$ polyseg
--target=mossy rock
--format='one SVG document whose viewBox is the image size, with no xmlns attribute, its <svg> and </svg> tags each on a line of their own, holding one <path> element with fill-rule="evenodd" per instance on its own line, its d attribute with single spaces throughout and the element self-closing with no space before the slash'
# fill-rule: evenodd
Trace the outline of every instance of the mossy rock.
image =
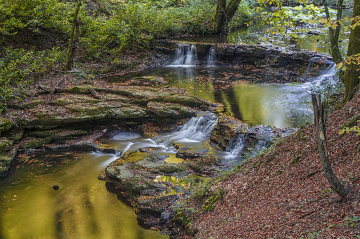
<svg viewBox="0 0 360 239">
<path fill-rule="evenodd" d="M 128 164 L 122 164 L 124 165 L 115 166 L 109 165 L 111 166 L 106 167 L 105 172 L 107 177 L 117 179 L 121 182 L 134 176 L 134 173 L 130 170 L 127 169 Z"/>
<path fill-rule="evenodd" d="M 127 107 L 121 107 L 116 109 L 112 109 L 111 116 L 112 118 L 117 119 L 132 119 L 137 118 L 148 117 L 147 112 L 145 109 L 137 106 L 133 106 L 129 107 L 129 106 Z"/>
<path fill-rule="evenodd" d="M 72 100 L 67 97 L 62 97 L 58 98 L 49 103 L 51 105 L 63 106 L 73 104 L 74 102 L 74 100 Z"/>
<path fill-rule="evenodd" d="M 175 103 L 168 103 L 152 102 L 153 101 L 149 102 L 147 106 L 149 110 L 150 111 L 158 116 L 163 117 L 168 117 L 185 118 L 194 116 L 196 114 L 196 110 L 192 108 Z"/>
<path fill-rule="evenodd" d="M 136 175 L 134 176 L 126 179 L 122 181 L 122 182 L 125 187 L 126 191 L 130 193 L 132 196 L 139 195 L 140 195 L 143 190 L 152 189 L 158 188 L 160 186 L 158 183 L 154 182 L 148 178 L 142 175 Z"/>
<path fill-rule="evenodd" d="M 11 148 L 13 144 L 13 141 L 10 140 L 4 137 L 2 138 L 0 138 L 0 153 L 2 153 L 10 151 Z"/>
<path fill-rule="evenodd" d="M 0 177 L 5 176 L 10 167 L 11 162 L 15 157 L 17 154 L 17 150 L 14 149 L 10 151 L 2 154 L 0 154 Z"/>
<path fill-rule="evenodd" d="M 150 214 L 151 216 L 160 217 L 162 213 L 163 212 L 168 209 L 171 205 L 173 205 L 175 201 L 179 199 L 179 195 L 167 195 L 169 196 L 164 196 L 144 197 L 140 197 L 137 202 L 136 205 L 136 211 L 140 214 Z"/>
<path fill-rule="evenodd" d="M 238 119 L 232 117 L 230 116 L 222 115 L 218 117 L 218 123 L 214 129 L 210 137 L 210 140 L 214 142 L 218 145 L 224 150 L 236 133 L 240 133 L 241 132 L 246 133 L 249 126 L 248 124 L 244 123 Z"/>
<path fill-rule="evenodd" d="M 15 142 L 17 142 L 21 140 L 24 136 L 24 131 L 14 131 L 16 132 L 11 132 L 11 134 L 7 137 L 10 139 L 14 141 Z"/>
<path fill-rule="evenodd" d="M 208 106 L 211 104 L 208 102 L 192 96 L 180 95 L 175 95 L 177 94 L 173 95 L 172 95 L 164 99 L 164 101 L 174 103 L 178 103 L 186 106 L 195 107 Z"/>
<path fill-rule="evenodd" d="M 39 131 L 29 132 L 28 135 L 31 136 L 39 138 L 45 138 L 49 137 L 51 138 L 51 142 L 56 142 L 63 141 L 69 139 L 73 139 L 80 136 L 88 135 L 90 133 L 89 132 L 82 130 L 71 130 L 57 129 L 53 129 L 55 130 L 51 130 Z"/>
<path fill-rule="evenodd" d="M 1 160 L 2 156 L 0 156 L 0 177 L 3 176 L 4 176 L 9 169 L 11 160 Z"/>
<path fill-rule="evenodd" d="M 9 120 L 5 118 L 1 117 L 0 118 L 0 137 L 4 131 L 5 132 L 9 130 L 13 127 L 13 123 Z"/>
<path fill-rule="evenodd" d="M 90 116 L 109 115 L 110 113 L 110 108 L 115 108 L 123 106 L 120 104 L 115 104 L 117 105 L 112 104 L 108 104 L 101 102 L 95 104 L 89 103 L 79 103 L 65 106 L 65 108 L 69 109 L 71 113 L 78 113 L 75 115 L 81 115 L 81 116 L 85 115 Z"/>
<path fill-rule="evenodd" d="M 198 158 L 195 160 L 186 162 L 185 165 L 192 169 L 196 174 L 201 175 L 212 175 L 220 171 L 221 170 L 221 166 L 223 166 L 221 163 L 221 159 L 217 158 L 218 157 L 207 156 L 206 157 L 202 157 Z"/>
<path fill-rule="evenodd" d="M 20 145 L 21 147 L 26 148 L 36 148 L 43 147 L 47 144 L 51 142 L 51 138 L 50 137 L 44 138 L 38 138 L 31 137 L 23 139 Z"/>
<path fill-rule="evenodd" d="M 86 94 L 90 94 L 91 92 L 89 88 L 93 88 L 92 87 L 91 85 L 84 85 L 80 86 L 75 86 L 67 88 L 63 90 L 62 91 L 62 92 L 69 93 Z"/>
<path fill-rule="evenodd" d="M 163 79 L 165 78 L 154 76 L 141 76 L 143 77 L 138 77 L 130 79 L 129 82 L 131 85 L 148 86 L 161 86 L 161 85 L 166 83 L 167 82 Z"/>
<path fill-rule="evenodd" d="M 125 102 L 130 102 L 131 100 L 129 98 L 118 94 L 109 93 L 105 95 L 106 100 L 109 101 Z"/>
</svg>

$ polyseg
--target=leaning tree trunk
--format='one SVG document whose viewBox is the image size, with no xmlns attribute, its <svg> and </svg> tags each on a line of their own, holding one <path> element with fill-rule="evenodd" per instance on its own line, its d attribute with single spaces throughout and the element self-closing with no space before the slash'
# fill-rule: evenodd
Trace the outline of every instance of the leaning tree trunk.
<svg viewBox="0 0 360 239">
<path fill-rule="evenodd" d="M 236 12 L 241 1 L 242 0 L 232 0 L 226 5 L 226 0 L 218 0 L 217 2 L 217 6 L 214 19 L 213 32 L 215 33 L 219 33 L 224 31 L 227 23 L 229 23 L 234 16 Z"/>
<path fill-rule="evenodd" d="M 354 26 L 351 31 L 349 39 L 348 51 L 347 55 L 350 60 L 347 66 L 347 68 L 343 80 L 345 87 L 345 92 L 344 103 L 352 99 L 360 83 L 360 67 L 359 63 L 352 61 L 351 60 L 352 57 L 356 57 L 359 58 L 360 50 L 360 24 Z M 353 18 L 360 17 L 360 0 L 354 0 Z M 356 24 L 355 19 L 352 23 L 352 25 Z"/>
<path fill-rule="evenodd" d="M 324 115 L 324 110 L 323 105 L 321 102 L 321 95 L 312 95 L 312 100 L 314 115 L 314 121 L 319 150 L 320 150 L 320 156 L 323 170 L 328 181 L 331 187 L 342 199 L 346 199 L 346 194 L 344 186 L 341 183 L 333 172 L 329 161 L 327 148 L 326 141 L 326 133 Z"/>
<path fill-rule="evenodd" d="M 340 22 L 342 15 L 342 10 L 343 0 L 338 0 L 337 11 L 336 26 L 335 30 L 332 26 L 329 27 L 330 43 L 330 53 L 336 63 L 340 63 L 343 59 L 340 51 L 338 43 L 339 41 L 339 35 L 341 27 Z M 326 0 L 322 0 L 324 6 L 327 20 L 329 21 L 331 20 Z"/>
<path fill-rule="evenodd" d="M 74 54 L 75 50 L 73 44 L 75 36 L 77 25 L 77 19 L 79 11 L 81 5 L 81 1 L 79 0 L 76 7 L 74 16 L 73 20 L 72 29 L 71 33 L 70 38 L 67 55 L 67 59 L 65 67 L 64 66 L 65 70 L 71 70 L 73 67 L 73 62 Z"/>
</svg>

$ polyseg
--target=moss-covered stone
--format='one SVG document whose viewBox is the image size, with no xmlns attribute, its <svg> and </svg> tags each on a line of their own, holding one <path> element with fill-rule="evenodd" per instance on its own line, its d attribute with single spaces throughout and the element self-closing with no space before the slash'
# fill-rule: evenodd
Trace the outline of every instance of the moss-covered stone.
<svg viewBox="0 0 360 239">
<path fill-rule="evenodd" d="M 9 130 L 13 127 L 13 123 L 9 120 L 5 118 L 1 117 L 0 118 L 0 137 L 4 131 L 5 132 Z"/>
<path fill-rule="evenodd" d="M 129 107 L 120 107 L 112 110 L 111 115 L 112 118 L 119 119 L 132 119 L 137 118 L 148 117 L 147 112 L 145 109 L 137 106 L 133 106 Z"/>
<path fill-rule="evenodd" d="M 211 135 L 210 139 L 217 144 L 224 150 L 231 140 L 235 134 L 241 132 L 239 131 L 243 131 L 245 134 L 247 131 L 247 127 L 248 129 L 249 125 L 237 119 L 230 116 L 223 115 L 218 117 L 218 123 L 214 129 L 214 130 Z"/>
<path fill-rule="evenodd" d="M 158 116 L 163 117 L 168 117 L 185 118 L 194 116 L 196 114 L 196 110 L 192 108 L 180 104 L 174 103 L 166 103 L 154 102 L 152 101 L 147 104 L 149 111 L 150 111 Z"/>
<path fill-rule="evenodd" d="M 4 137 L 2 138 L 0 138 L 0 153 L 2 153 L 10 151 L 11 147 L 12 147 L 13 143 L 12 141 Z"/>
<path fill-rule="evenodd" d="M 69 87 L 61 91 L 67 93 L 86 94 L 90 94 L 91 92 L 89 88 L 93 88 L 92 87 L 91 85 L 84 85 L 80 86 L 77 86 Z"/>
<path fill-rule="evenodd" d="M 15 143 L 21 140 L 24 136 L 24 131 L 22 130 L 18 131 L 11 132 L 11 134 L 7 137 L 10 139 L 14 141 Z"/>
<path fill-rule="evenodd" d="M 69 139 L 73 139 L 77 137 L 82 136 L 89 134 L 89 132 L 82 130 L 69 130 L 57 129 L 53 129 L 55 130 L 50 130 L 38 131 L 28 132 L 28 135 L 31 136 L 41 138 L 45 138 L 49 137 L 51 138 L 51 142 L 56 142 L 63 141 Z"/>
<path fill-rule="evenodd" d="M 43 147 L 47 144 L 51 142 L 51 138 L 50 137 L 44 138 L 39 138 L 30 137 L 23 139 L 23 140 L 20 145 L 20 147 L 25 148 L 36 148 Z"/>
<path fill-rule="evenodd" d="M 11 162 L 15 157 L 17 153 L 16 149 L 12 149 L 11 151 L 4 153 L 0 154 L 0 177 L 5 176 L 10 167 Z"/>
</svg>

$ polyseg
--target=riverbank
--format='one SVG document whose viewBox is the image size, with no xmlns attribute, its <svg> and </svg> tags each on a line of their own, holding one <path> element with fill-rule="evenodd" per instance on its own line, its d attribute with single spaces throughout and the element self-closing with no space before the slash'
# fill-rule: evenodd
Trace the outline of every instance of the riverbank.
<svg viewBox="0 0 360 239">
<path fill-rule="evenodd" d="M 234 172 L 221 181 L 212 185 L 209 192 L 213 195 L 221 190 L 221 196 L 214 202 L 211 210 L 204 210 L 208 197 L 191 197 L 182 207 L 182 216 L 186 215 L 185 219 L 181 218 L 189 232 L 193 233 L 193 238 L 341 238 L 355 238 L 359 236 L 360 196 L 359 181 L 360 169 L 359 140 L 358 129 L 359 125 L 357 113 L 360 107 L 360 94 L 340 109 L 333 112 L 328 116 L 327 125 L 328 151 L 334 172 L 348 188 L 349 192 L 347 200 L 343 200 L 331 189 L 322 170 L 316 142 L 313 124 L 308 124 L 295 133 L 279 142 L 259 157 L 251 158 Z"/>
</svg>

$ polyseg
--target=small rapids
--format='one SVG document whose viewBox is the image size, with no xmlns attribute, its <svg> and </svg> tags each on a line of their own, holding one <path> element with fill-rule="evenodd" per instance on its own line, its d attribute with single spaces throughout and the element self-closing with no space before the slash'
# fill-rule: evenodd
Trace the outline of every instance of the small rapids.
<svg viewBox="0 0 360 239">
<path fill-rule="evenodd" d="M 169 156 L 170 155 L 175 156 L 179 148 L 183 149 L 185 148 L 191 150 L 204 152 L 214 150 L 206 144 L 212 132 L 217 123 L 217 117 L 212 113 L 206 112 L 194 117 L 193 117 L 183 125 L 179 126 L 173 131 L 168 133 L 164 133 L 152 138 L 134 137 L 131 139 L 125 140 L 131 135 L 133 135 L 132 132 L 114 132 L 105 143 L 109 146 L 121 152 L 120 157 L 129 152 L 135 152 L 139 150 L 146 151 L 150 148 L 152 153 Z"/>
</svg>

